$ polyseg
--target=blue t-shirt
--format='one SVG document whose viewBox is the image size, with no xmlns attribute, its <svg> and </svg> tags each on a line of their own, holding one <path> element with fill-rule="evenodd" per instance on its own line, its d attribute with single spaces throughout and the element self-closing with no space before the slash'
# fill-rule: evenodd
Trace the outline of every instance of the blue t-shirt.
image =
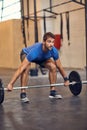
<svg viewBox="0 0 87 130">
<path fill-rule="evenodd" d="M 42 49 L 42 43 L 35 43 L 35 44 L 29 47 L 25 48 L 23 48 L 23 51 L 26 55 L 26 59 L 27 57 L 28 61 L 38 63 L 38 64 L 43 62 L 51 58 L 54 58 L 52 59 L 57 60 L 59 58 L 59 54 L 57 49 L 54 47 L 51 48 L 53 49 L 46 51 L 48 52 L 44 52 Z"/>
</svg>

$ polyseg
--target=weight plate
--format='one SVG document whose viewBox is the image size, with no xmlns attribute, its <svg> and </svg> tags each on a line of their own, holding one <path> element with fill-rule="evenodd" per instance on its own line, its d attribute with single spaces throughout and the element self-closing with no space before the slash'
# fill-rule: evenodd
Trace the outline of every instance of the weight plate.
<svg viewBox="0 0 87 130">
<path fill-rule="evenodd" d="M 69 81 L 71 82 L 75 81 L 77 83 L 75 84 L 70 84 L 69 87 L 72 94 L 76 96 L 80 94 L 82 89 L 82 85 L 80 76 L 78 72 L 74 71 L 72 71 L 69 75 Z"/>
<path fill-rule="evenodd" d="M 0 105 L 4 100 L 4 89 L 3 84 L 1 78 L 0 80 Z"/>
</svg>

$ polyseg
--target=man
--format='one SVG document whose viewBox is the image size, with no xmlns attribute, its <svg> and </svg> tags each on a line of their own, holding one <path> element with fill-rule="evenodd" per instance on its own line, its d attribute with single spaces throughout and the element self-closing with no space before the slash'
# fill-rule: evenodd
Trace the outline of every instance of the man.
<svg viewBox="0 0 87 130">
<path fill-rule="evenodd" d="M 28 73 L 30 68 L 31 62 L 33 62 L 40 65 L 40 66 L 48 68 L 49 72 L 49 80 L 50 84 L 55 84 L 56 82 L 57 77 L 56 73 L 56 69 L 58 68 L 61 74 L 64 79 L 64 85 L 67 86 L 69 85 L 69 81 L 65 72 L 60 61 L 58 51 L 54 46 L 55 35 L 50 32 L 46 32 L 48 33 L 44 34 L 43 38 L 43 42 L 41 43 L 36 43 L 33 45 L 29 47 L 25 48 L 23 48 L 20 56 L 21 56 L 22 63 L 21 64 L 17 70 L 14 74 L 12 78 L 7 87 L 8 91 L 11 91 L 13 88 L 14 83 L 15 83 L 19 76 L 21 76 L 21 86 L 26 86 L 27 84 L 29 73 Z M 61 95 L 57 95 L 56 93 L 56 89 L 55 86 L 51 86 L 53 87 L 50 87 L 50 93 L 49 98 L 60 98 L 61 100 L 62 96 Z M 25 102 L 29 102 L 29 100 L 26 94 L 26 89 L 21 89 L 21 93 L 20 95 L 21 101 L 27 103 Z"/>
</svg>

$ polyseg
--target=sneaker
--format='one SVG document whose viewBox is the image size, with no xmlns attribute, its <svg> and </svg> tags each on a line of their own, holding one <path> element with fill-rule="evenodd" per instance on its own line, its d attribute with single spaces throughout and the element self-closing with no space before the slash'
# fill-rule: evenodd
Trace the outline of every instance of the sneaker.
<svg viewBox="0 0 87 130">
<path fill-rule="evenodd" d="M 29 101 L 29 99 L 27 97 L 25 92 L 24 92 L 20 94 L 21 101 L 24 103 L 28 103 Z"/>
<path fill-rule="evenodd" d="M 62 99 L 62 96 L 61 95 L 57 95 L 55 90 L 51 90 L 50 93 L 49 98 L 52 99 Z"/>
</svg>

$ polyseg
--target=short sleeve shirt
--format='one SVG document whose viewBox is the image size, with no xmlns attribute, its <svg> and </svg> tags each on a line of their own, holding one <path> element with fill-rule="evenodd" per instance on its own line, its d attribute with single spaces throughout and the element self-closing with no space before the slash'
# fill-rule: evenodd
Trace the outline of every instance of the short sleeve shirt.
<svg viewBox="0 0 87 130">
<path fill-rule="evenodd" d="M 33 62 L 38 63 L 38 64 L 43 62 L 51 58 L 54 58 L 52 59 L 56 60 L 60 57 L 59 56 L 58 50 L 54 47 L 51 48 L 53 49 L 46 51 L 48 52 L 44 52 L 42 48 L 42 43 L 35 43 L 35 44 L 29 47 L 25 48 L 23 48 L 23 52 L 26 54 L 26 58 L 27 58 L 29 62 Z"/>
</svg>

